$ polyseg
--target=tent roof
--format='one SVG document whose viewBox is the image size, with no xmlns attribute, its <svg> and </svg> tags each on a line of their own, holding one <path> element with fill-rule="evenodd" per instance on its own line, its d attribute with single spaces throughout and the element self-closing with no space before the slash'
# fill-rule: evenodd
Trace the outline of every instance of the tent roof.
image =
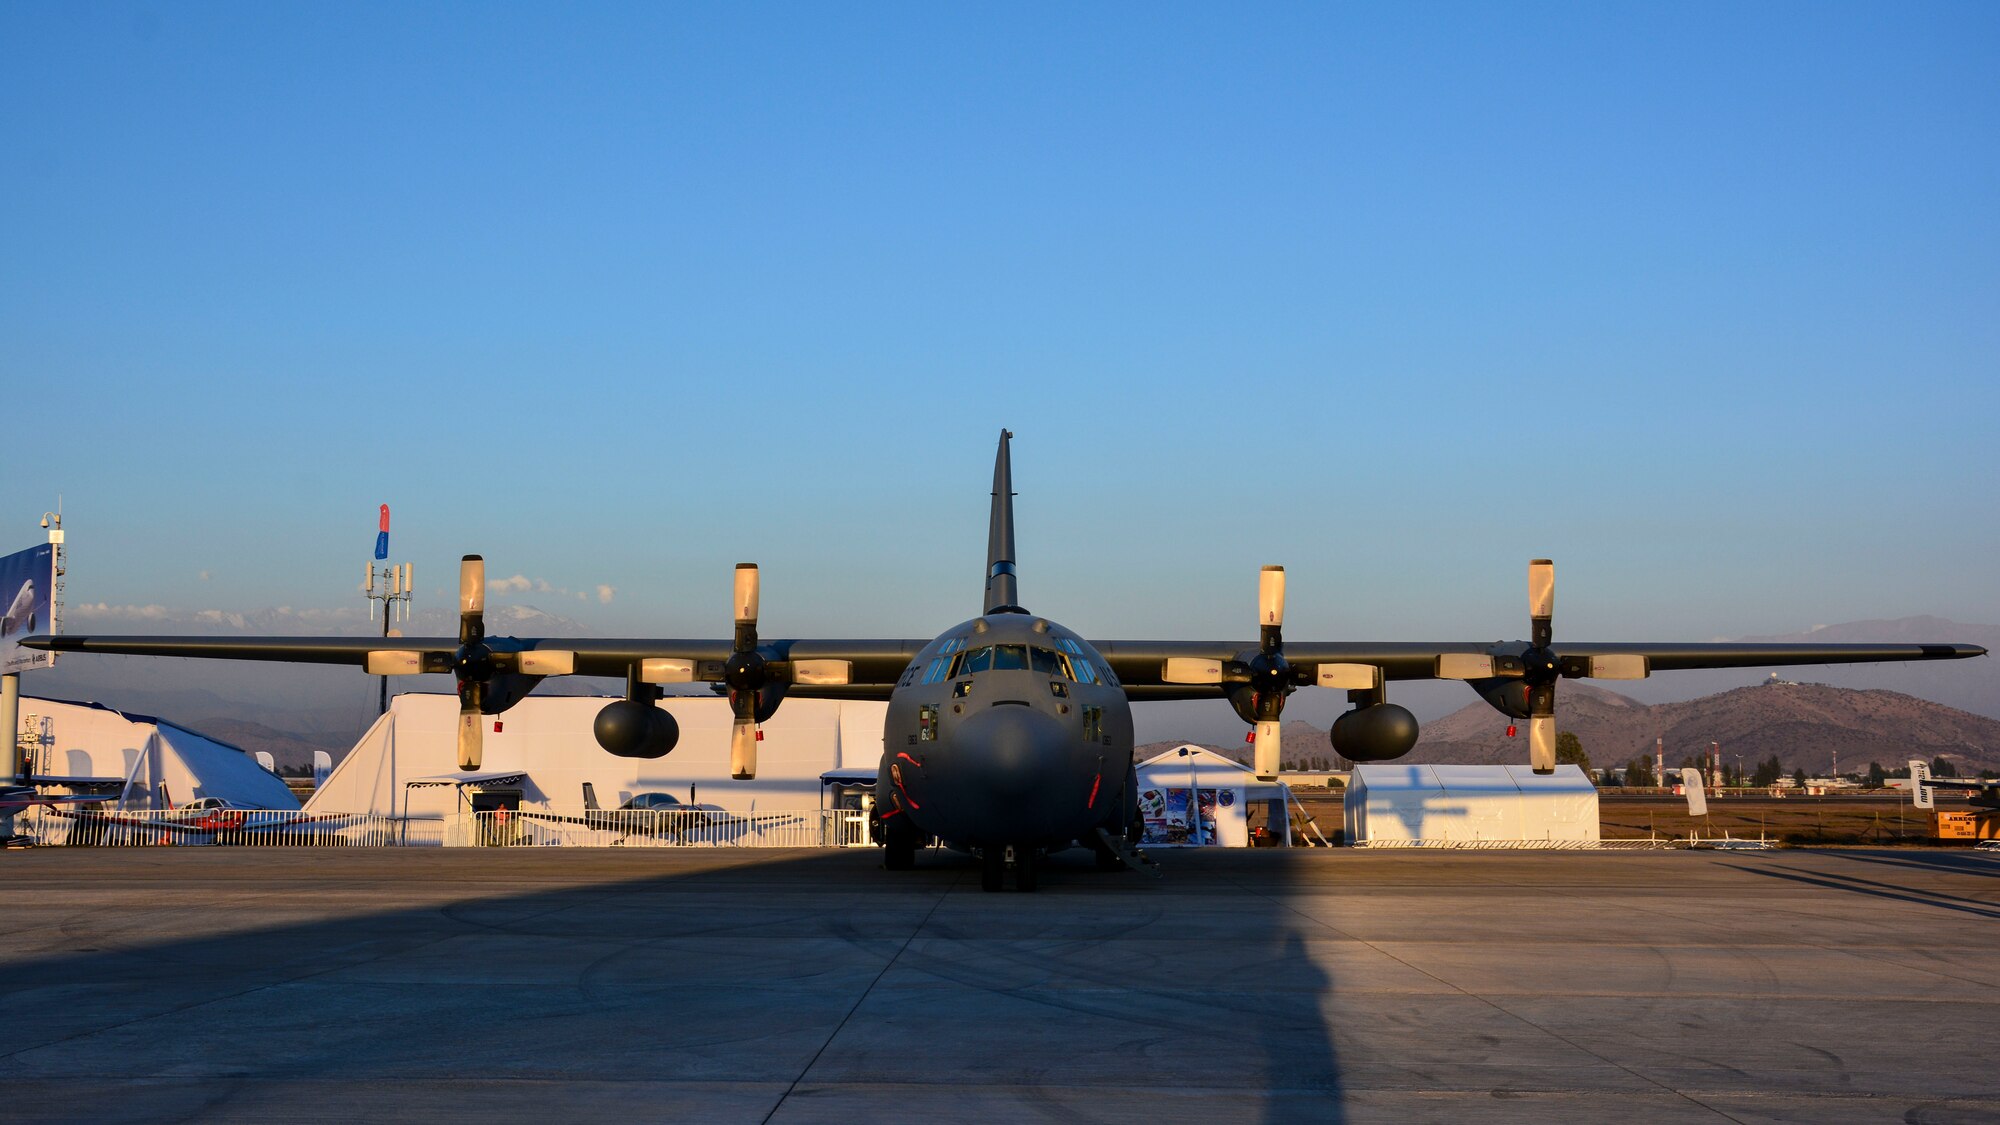
<svg viewBox="0 0 2000 1125">
<path fill-rule="evenodd" d="M 1193 744 L 1184 744 L 1137 763 L 1142 767 L 1159 764 L 1172 765 L 1185 765 L 1187 756 L 1195 756 L 1205 765 L 1225 766 L 1253 776 L 1255 771 L 1250 767 L 1207 748 Z"/>
<path fill-rule="evenodd" d="M 822 784 L 837 782 L 872 782 L 877 780 L 879 775 L 879 767 L 869 766 L 865 767 L 841 767 L 824 772 L 819 776 Z"/>
<path fill-rule="evenodd" d="M 1138 763 L 1136 767 L 1141 773 L 1151 775 L 1149 783 L 1164 788 L 1187 787 L 1189 770 L 1195 774 L 1194 784 L 1199 787 L 1224 788 L 1241 788 L 1249 800 L 1273 799 L 1290 794 L 1289 786 L 1281 781 L 1263 781 L 1252 768 L 1209 749 L 1192 744 L 1185 744 Z"/>
<path fill-rule="evenodd" d="M 510 771 L 492 771 L 437 775 L 415 778 L 404 782 L 407 787 L 419 787 L 503 783 L 523 780 L 526 776 L 526 771 L 514 770 Z"/>
</svg>

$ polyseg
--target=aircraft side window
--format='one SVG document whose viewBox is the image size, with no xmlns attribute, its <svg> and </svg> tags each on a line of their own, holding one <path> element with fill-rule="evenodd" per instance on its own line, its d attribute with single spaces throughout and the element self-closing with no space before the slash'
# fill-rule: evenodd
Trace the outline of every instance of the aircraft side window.
<svg viewBox="0 0 2000 1125">
<path fill-rule="evenodd" d="M 1095 668 L 1089 660 L 1079 656 L 1071 658 L 1071 664 L 1076 679 L 1080 682 L 1093 684 L 1098 682 Z"/>
<path fill-rule="evenodd" d="M 1029 649 L 1029 657 L 1032 670 L 1042 674 L 1067 677 L 1063 659 L 1053 650 L 1036 647 Z"/>
<path fill-rule="evenodd" d="M 995 645 L 994 670 L 1028 670 L 1026 646 L 1018 645 Z"/>
<path fill-rule="evenodd" d="M 927 684 L 939 682 L 945 679 L 952 662 L 950 657 L 940 657 L 931 661 L 927 667 L 923 682 Z"/>
</svg>

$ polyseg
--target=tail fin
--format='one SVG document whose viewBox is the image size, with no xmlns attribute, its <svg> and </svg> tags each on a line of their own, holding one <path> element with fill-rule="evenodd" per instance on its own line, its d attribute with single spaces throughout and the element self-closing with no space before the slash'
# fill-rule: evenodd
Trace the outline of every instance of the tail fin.
<svg viewBox="0 0 2000 1125">
<path fill-rule="evenodd" d="M 984 614 L 1027 612 L 1019 603 L 1015 572 L 1015 543 L 1009 445 L 1012 434 L 1004 428 L 1000 436 L 995 466 L 989 532 L 989 545 Z"/>
<path fill-rule="evenodd" d="M 1913 807 L 1920 809 L 1935 809 L 1934 788 L 1926 784 L 1930 779 L 1930 765 L 1920 760 L 1909 760 L 1909 765 L 1913 796 Z"/>
<path fill-rule="evenodd" d="M 600 808 L 594 789 L 593 782 L 582 782 L 582 793 L 585 810 L 596 811 Z"/>
</svg>

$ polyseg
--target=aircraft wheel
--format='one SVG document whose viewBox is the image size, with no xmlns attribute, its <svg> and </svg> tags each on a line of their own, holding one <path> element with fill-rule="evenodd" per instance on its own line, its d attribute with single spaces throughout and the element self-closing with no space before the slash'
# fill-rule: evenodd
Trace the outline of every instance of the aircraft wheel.
<svg viewBox="0 0 2000 1125">
<path fill-rule="evenodd" d="M 918 841 L 915 829 L 902 817 L 883 823 L 884 867 L 888 870 L 909 870 L 914 868 Z"/>
<path fill-rule="evenodd" d="M 982 869 L 981 882 L 982 890 L 988 892 L 997 892 L 1003 890 L 1005 871 L 1005 850 L 1000 847 L 987 847 L 982 853 Z"/>
<path fill-rule="evenodd" d="M 1023 847 L 1016 849 L 1015 880 L 1017 892 L 1033 892 L 1037 886 L 1038 865 L 1036 853 L 1031 849 Z"/>
</svg>

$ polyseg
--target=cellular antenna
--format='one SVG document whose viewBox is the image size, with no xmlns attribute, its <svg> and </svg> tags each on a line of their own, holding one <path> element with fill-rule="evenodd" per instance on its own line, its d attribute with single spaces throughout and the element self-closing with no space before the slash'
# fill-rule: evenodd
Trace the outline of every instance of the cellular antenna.
<svg viewBox="0 0 2000 1125">
<path fill-rule="evenodd" d="M 392 635 L 391 623 L 400 609 L 404 621 L 409 618 L 413 593 L 411 565 L 387 563 L 390 520 L 390 507 L 384 503 L 379 509 L 378 530 L 373 559 L 367 563 L 364 593 L 369 602 L 372 620 L 377 600 L 382 603 L 382 637 L 387 638 Z M 378 703 L 380 713 L 386 714 L 388 698 L 388 678 L 385 674 L 381 679 Z"/>
</svg>

